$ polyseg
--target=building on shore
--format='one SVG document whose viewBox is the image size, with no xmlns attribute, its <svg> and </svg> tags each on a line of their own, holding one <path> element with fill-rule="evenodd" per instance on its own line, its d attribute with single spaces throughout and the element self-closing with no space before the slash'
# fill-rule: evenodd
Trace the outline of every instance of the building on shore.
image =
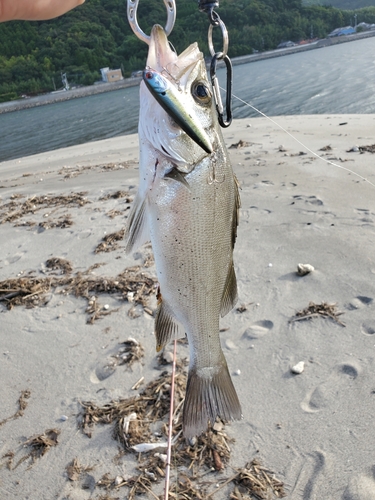
<svg viewBox="0 0 375 500">
<path fill-rule="evenodd" d="M 102 81 L 106 83 L 109 83 L 119 81 L 123 79 L 123 77 L 121 69 L 116 69 L 112 70 L 107 67 L 106 68 L 102 68 L 100 69 L 102 76 Z"/>
</svg>

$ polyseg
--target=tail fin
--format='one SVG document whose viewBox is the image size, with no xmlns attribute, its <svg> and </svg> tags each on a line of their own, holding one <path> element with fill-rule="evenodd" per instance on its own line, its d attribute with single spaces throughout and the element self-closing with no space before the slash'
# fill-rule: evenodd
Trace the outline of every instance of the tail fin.
<svg viewBox="0 0 375 500">
<path fill-rule="evenodd" d="M 223 355 L 222 363 L 218 366 L 199 369 L 195 367 L 191 368 L 189 372 L 184 406 L 183 419 L 183 430 L 184 436 L 188 439 L 199 435 L 207 429 L 209 420 L 213 424 L 218 416 L 225 421 L 236 420 L 240 420 L 242 417 L 241 407 L 234 387 L 230 376 L 226 362 Z"/>
</svg>

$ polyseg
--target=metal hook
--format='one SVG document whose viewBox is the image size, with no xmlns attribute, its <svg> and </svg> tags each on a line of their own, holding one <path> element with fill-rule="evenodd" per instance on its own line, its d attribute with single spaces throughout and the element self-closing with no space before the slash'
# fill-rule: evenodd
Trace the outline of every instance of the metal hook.
<svg viewBox="0 0 375 500">
<path fill-rule="evenodd" d="M 145 34 L 139 26 L 137 19 L 137 11 L 139 0 L 127 0 L 127 15 L 129 23 L 133 31 L 137 37 L 149 45 L 150 41 L 150 36 Z M 175 0 L 163 0 L 167 10 L 167 22 L 165 26 L 164 31 L 168 37 L 174 26 L 175 21 L 176 17 L 176 9 Z"/>
</svg>

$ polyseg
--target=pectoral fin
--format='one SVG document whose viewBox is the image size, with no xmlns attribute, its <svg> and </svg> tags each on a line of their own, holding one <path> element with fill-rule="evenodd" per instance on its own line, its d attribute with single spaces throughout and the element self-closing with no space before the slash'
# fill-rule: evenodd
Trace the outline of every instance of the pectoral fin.
<svg viewBox="0 0 375 500">
<path fill-rule="evenodd" d="M 146 200 L 140 198 L 138 194 L 137 194 L 130 212 L 128 219 L 125 233 L 126 247 L 126 252 L 129 253 L 135 250 L 144 243 L 150 240 L 149 239 L 148 228 L 146 218 Z"/>
<path fill-rule="evenodd" d="M 156 351 L 159 352 L 171 339 L 175 339 L 183 337 L 185 333 L 183 329 L 176 321 L 168 309 L 168 306 L 160 298 L 160 302 L 157 309 L 155 321 Z"/>
<path fill-rule="evenodd" d="M 230 264 L 228 272 L 225 286 L 221 302 L 221 307 L 220 312 L 222 318 L 234 307 L 236 303 L 238 298 L 236 277 L 234 268 L 233 261 Z"/>
<path fill-rule="evenodd" d="M 181 183 L 182 184 L 190 190 L 190 186 L 186 179 L 185 180 L 185 176 L 186 175 L 181 172 L 175 167 L 173 167 L 171 171 L 164 175 L 164 178 L 168 178 Z"/>
</svg>

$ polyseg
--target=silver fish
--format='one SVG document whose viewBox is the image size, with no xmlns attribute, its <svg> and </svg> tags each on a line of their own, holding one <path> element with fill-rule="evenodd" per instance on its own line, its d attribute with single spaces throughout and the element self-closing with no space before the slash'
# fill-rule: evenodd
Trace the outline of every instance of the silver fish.
<svg viewBox="0 0 375 500">
<path fill-rule="evenodd" d="M 203 56 L 195 42 L 178 56 L 170 47 L 163 28 L 156 24 L 152 30 L 146 69 L 140 91 L 139 139 L 140 143 L 139 189 L 128 219 L 127 232 L 127 252 L 132 251 L 151 238 L 161 292 L 155 322 L 155 333 L 158 352 L 172 339 L 188 335 L 190 360 L 183 419 L 184 437 L 191 438 L 206 430 L 209 421 L 213 424 L 218 416 L 227 421 L 241 419 L 241 408 L 221 347 L 219 335 L 219 320 L 233 308 L 237 300 L 237 285 L 233 262 L 233 249 L 236 237 L 240 201 L 237 182 L 233 172 L 218 122 Z"/>
</svg>

